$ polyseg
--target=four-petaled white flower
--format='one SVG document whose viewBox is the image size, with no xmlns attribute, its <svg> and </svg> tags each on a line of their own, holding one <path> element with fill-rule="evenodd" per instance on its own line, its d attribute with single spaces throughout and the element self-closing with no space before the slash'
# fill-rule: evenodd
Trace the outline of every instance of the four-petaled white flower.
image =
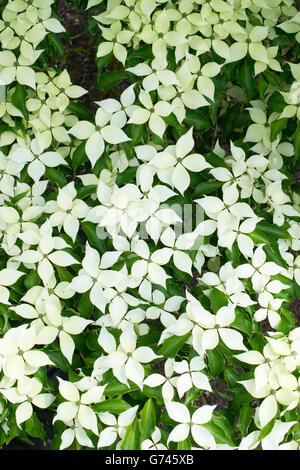
<svg viewBox="0 0 300 470">
<path fill-rule="evenodd" d="M 266 255 L 263 249 L 263 245 L 259 245 L 256 249 L 252 257 L 251 264 L 249 263 L 240 265 L 236 268 L 237 276 L 240 278 L 251 278 L 253 289 L 257 292 L 262 292 L 264 288 L 269 281 L 271 277 L 280 273 L 284 271 L 282 267 L 271 261 L 269 262 L 266 261 Z"/>
<path fill-rule="evenodd" d="M 178 190 L 182 195 L 190 184 L 190 177 L 187 170 L 194 172 L 199 172 L 212 167 L 201 154 L 195 153 L 191 153 L 194 147 L 193 128 L 190 128 L 189 131 L 180 137 L 175 145 L 169 146 L 163 151 L 154 156 L 148 164 L 156 169 L 157 175 L 161 181 L 170 185 Z"/>
<path fill-rule="evenodd" d="M 5 389 L 0 389 L 0 393 L 9 401 L 14 404 L 19 404 L 16 410 L 16 421 L 18 426 L 29 419 L 33 413 L 33 409 L 32 405 L 36 406 L 39 408 L 46 408 L 50 406 L 56 398 L 52 393 L 41 393 L 43 386 L 41 382 L 36 377 L 29 378 L 28 376 L 24 376 L 18 379 L 16 387 Z"/>
<path fill-rule="evenodd" d="M 80 395 L 79 390 L 76 386 L 76 383 L 69 382 L 58 377 L 59 385 L 59 392 L 66 401 L 59 404 L 57 408 L 57 413 L 53 421 L 60 420 L 67 424 L 76 418 L 80 424 L 84 429 L 91 430 L 94 434 L 98 435 L 98 430 L 97 415 L 89 405 L 96 403 L 98 403 L 103 400 L 103 393 L 105 389 L 105 386 L 95 386 L 81 394 Z"/>
<path fill-rule="evenodd" d="M 167 412 L 171 419 L 180 424 L 176 425 L 169 435 L 168 441 L 179 442 L 185 440 L 189 435 L 191 433 L 194 440 L 199 446 L 205 449 L 213 449 L 217 446 L 215 440 L 212 434 L 203 425 L 207 423 L 211 420 L 213 411 L 215 409 L 216 405 L 211 406 L 205 405 L 197 409 L 191 417 L 189 410 L 184 404 L 177 402 L 171 402 L 166 403 Z"/>
<path fill-rule="evenodd" d="M 118 420 L 112 413 L 106 412 L 102 412 L 98 413 L 99 418 L 101 422 L 107 426 L 100 434 L 97 446 L 99 448 L 111 446 L 115 442 L 118 437 L 124 439 L 126 432 L 127 427 L 134 421 L 138 409 L 138 405 L 137 405 L 119 414 Z"/>
<path fill-rule="evenodd" d="M 75 276 L 68 287 L 76 292 L 82 293 L 90 290 L 90 297 L 91 301 L 99 310 L 103 312 L 108 301 L 104 294 L 104 289 L 117 285 L 124 276 L 122 272 L 110 269 L 117 261 L 121 254 L 121 252 L 115 251 L 104 253 L 101 258 L 99 252 L 95 249 L 90 247 L 88 241 L 86 244 L 85 256 L 82 262 L 83 269 L 79 271 L 78 276 Z"/>
<path fill-rule="evenodd" d="M 118 347 L 114 336 L 103 327 L 100 333 L 98 342 L 107 354 L 107 356 L 103 356 L 96 360 L 94 364 L 94 372 L 96 369 L 105 370 L 112 369 L 113 373 L 119 381 L 129 386 L 128 383 L 128 379 L 137 384 L 142 390 L 145 372 L 142 364 L 151 362 L 151 361 L 160 357 L 154 353 L 150 347 L 144 346 L 136 348 L 137 342 L 137 336 L 131 324 L 120 334 L 120 343 Z"/>
</svg>

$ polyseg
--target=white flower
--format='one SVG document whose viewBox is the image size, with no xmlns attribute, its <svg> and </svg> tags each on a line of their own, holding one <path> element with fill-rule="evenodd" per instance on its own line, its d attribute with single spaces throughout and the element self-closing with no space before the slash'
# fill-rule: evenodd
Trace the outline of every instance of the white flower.
<svg viewBox="0 0 300 470">
<path fill-rule="evenodd" d="M 89 209 L 85 202 L 79 199 L 75 199 L 76 195 L 76 191 L 74 187 L 74 182 L 71 182 L 59 190 L 57 198 L 57 206 L 55 212 L 50 216 L 49 221 L 52 226 L 63 226 L 65 232 L 71 237 L 74 242 L 79 229 L 79 224 L 78 219 L 84 218 L 87 214 Z"/>
<path fill-rule="evenodd" d="M 9 157 L 12 161 L 23 165 L 29 162 L 27 166 L 27 171 L 29 175 L 34 181 L 35 183 L 39 182 L 41 178 L 44 174 L 47 167 L 51 168 L 60 165 L 66 165 L 66 162 L 59 152 L 50 151 L 46 152 L 44 150 L 49 147 L 49 143 L 44 146 L 36 138 L 31 141 L 31 147 L 30 149 L 26 147 L 18 145 L 13 146 L 11 152 L 9 153 Z M 46 137 L 44 134 L 44 140 Z M 40 137 L 41 142 L 42 137 Z M 49 125 L 50 128 L 50 122 Z"/>
<path fill-rule="evenodd" d="M 112 265 L 116 263 L 121 254 L 119 251 L 105 252 L 101 258 L 98 251 L 90 246 L 88 242 L 86 244 L 85 256 L 82 262 L 83 269 L 79 271 L 78 276 L 74 277 L 69 286 L 70 289 L 80 293 L 86 292 L 90 290 L 90 297 L 91 301 L 99 310 L 103 312 L 108 301 L 104 294 L 104 288 L 112 287 L 118 284 L 124 277 L 123 272 L 110 269 Z"/>
<path fill-rule="evenodd" d="M 85 220 L 100 224 L 99 227 L 105 227 L 106 231 L 111 234 L 113 238 L 119 235 L 121 230 L 129 237 L 131 238 L 136 230 L 139 223 L 147 220 L 151 213 L 152 207 L 147 200 L 142 199 L 142 193 L 136 185 L 132 184 L 127 184 L 120 188 L 116 185 L 112 188 L 108 186 L 100 180 L 98 186 L 97 195 L 101 205 L 93 208 L 88 215 Z"/>
<path fill-rule="evenodd" d="M 111 413 L 107 412 L 97 413 L 100 419 L 107 427 L 100 433 L 98 442 L 97 447 L 99 448 L 111 446 L 115 442 L 118 437 L 124 439 L 126 432 L 127 427 L 133 422 L 136 416 L 138 405 L 137 405 L 121 413 L 116 420 L 115 416 Z"/>
<path fill-rule="evenodd" d="M 168 102 L 164 101 L 158 101 L 154 106 L 151 97 L 149 93 L 143 90 L 141 90 L 139 94 L 139 100 L 143 107 L 137 107 L 132 113 L 129 121 L 127 122 L 134 124 L 143 124 L 149 121 L 149 127 L 152 132 L 162 138 L 163 135 L 166 129 L 166 124 L 163 118 L 169 116 L 172 111 L 172 106 Z"/>
<path fill-rule="evenodd" d="M 25 376 L 18 379 L 16 388 L 0 389 L 0 393 L 10 402 L 19 404 L 16 410 L 16 421 L 19 428 L 22 423 L 26 421 L 32 416 L 33 410 L 32 404 L 40 408 L 46 408 L 50 406 L 56 398 L 52 393 L 41 393 L 43 386 L 41 382 L 34 377 L 32 378 Z"/>
<path fill-rule="evenodd" d="M 94 365 L 94 369 L 99 368 L 104 370 L 111 369 L 118 380 L 128 386 L 128 379 L 136 383 L 142 390 L 145 372 L 142 364 L 148 363 L 157 358 L 162 357 L 155 354 L 150 347 L 143 346 L 136 348 L 137 336 L 132 325 L 128 325 L 127 327 L 120 336 L 120 343 L 118 347 L 112 334 L 107 331 L 104 327 L 101 330 L 98 341 L 107 354 L 107 356 L 103 356 L 95 361 Z"/>
<path fill-rule="evenodd" d="M 99 108 L 96 113 L 95 118 L 95 125 L 87 121 L 78 121 L 69 131 L 70 134 L 82 140 L 87 140 L 85 147 L 86 153 L 93 167 L 104 151 L 106 142 L 113 145 L 128 141 L 130 140 L 121 128 L 114 124 L 107 124 L 110 120 L 110 115 L 105 112 L 102 108 Z"/>
<path fill-rule="evenodd" d="M 182 398 L 185 393 L 194 386 L 198 389 L 203 390 L 212 391 L 209 381 L 205 373 L 199 371 L 205 368 L 205 364 L 203 359 L 199 356 L 194 356 L 189 363 L 185 360 L 178 362 L 174 362 L 174 371 L 181 375 L 177 378 L 176 385 L 176 389 L 177 387 L 179 397 Z"/>
<path fill-rule="evenodd" d="M 38 263 L 37 271 L 45 286 L 47 285 L 54 274 L 54 270 L 52 263 L 59 266 L 68 266 L 79 263 L 74 257 L 67 252 L 62 250 L 68 246 L 67 244 L 61 237 L 52 237 L 52 228 L 48 219 L 39 229 L 38 238 L 38 245 L 36 250 L 26 250 L 20 255 L 14 257 L 15 260 L 21 262 L 26 265 L 32 266 L 32 264 Z"/>
<path fill-rule="evenodd" d="M 195 237 L 192 233 L 190 234 L 184 234 L 180 236 L 176 239 L 176 235 L 174 231 L 169 227 L 163 233 L 160 238 L 161 242 L 167 247 L 155 251 L 152 256 L 151 259 L 158 264 L 163 265 L 169 263 L 171 257 L 173 257 L 173 261 L 176 267 L 180 270 L 192 275 L 192 261 L 188 254 L 181 250 L 188 250 L 193 246 Z"/>
<path fill-rule="evenodd" d="M 237 276 L 240 278 L 251 278 L 253 289 L 257 292 L 262 292 L 269 281 L 272 275 L 276 275 L 284 271 L 282 267 L 273 262 L 266 262 L 266 255 L 263 249 L 263 245 L 259 245 L 256 249 L 253 255 L 251 263 L 244 264 L 240 265 L 236 268 Z"/>
<path fill-rule="evenodd" d="M 135 239 L 137 240 L 133 240 L 132 247 L 132 251 L 142 258 L 142 259 L 134 262 L 131 269 L 131 273 L 134 278 L 141 281 L 145 276 L 152 284 L 158 284 L 166 288 L 166 280 L 170 278 L 170 277 L 160 265 L 161 264 L 155 255 L 155 251 L 152 255 L 150 252 L 148 244 L 143 240 Z"/>
<path fill-rule="evenodd" d="M 59 393 L 66 401 L 59 404 L 57 408 L 57 413 L 53 421 L 59 420 L 64 422 L 67 424 L 76 418 L 82 428 L 90 430 L 95 434 L 98 435 L 98 431 L 97 416 L 90 405 L 94 403 L 98 403 L 103 400 L 103 393 L 106 386 L 95 386 L 89 390 L 81 394 L 76 386 L 76 384 L 62 379 L 58 377 L 59 385 Z"/>
<path fill-rule="evenodd" d="M 187 407 L 181 403 L 175 402 L 167 402 L 166 407 L 168 414 L 173 421 L 179 423 L 171 432 L 168 439 L 168 442 L 172 441 L 177 442 L 185 440 L 191 431 L 194 441 L 201 447 L 205 449 L 213 449 L 216 447 L 216 443 L 212 434 L 204 427 L 202 425 L 207 423 L 211 420 L 213 411 L 216 405 L 213 406 L 205 405 L 199 408 L 191 416 Z"/>
<path fill-rule="evenodd" d="M 201 155 L 197 153 L 191 153 L 194 147 L 194 141 L 192 133 L 194 129 L 190 128 L 189 131 L 180 137 L 175 145 L 169 146 L 163 151 L 154 156 L 149 163 L 156 171 L 158 176 L 161 181 L 170 185 L 178 190 L 182 195 L 190 185 L 190 177 L 187 170 L 195 172 L 200 172 L 206 169 L 211 168 L 210 164 L 206 162 L 205 158 Z"/>
<path fill-rule="evenodd" d="M 299 217 L 299 212 L 294 209 L 290 203 L 290 197 L 282 191 L 281 181 L 275 181 L 267 186 L 266 191 L 269 198 L 268 204 L 270 205 L 270 208 L 273 213 L 273 223 L 277 225 L 282 226 L 285 220 L 285 216 L 292 217 Z"/>
<path fill-rule="evenodd" d="M 228 328 L 231 323 L 235 320 L 235 308 L 233 304 L 219 308 L 215 316 L 203 308 L 199 302 L 194 302 L 193 300 L 187 303 L 187 312 L 189 317 L 201 327 L 198 330 L 197 340 L 199 343 L 200 350 L 205 351 L 217 347 L 220 338 L 229 349 L 245 350 L 247 349 L 243 343 L 243 336 L 237 331 L 231 328 Z"/>
<path fill-rule="evenodd" d="M 94 447 L 94 446 L 91 440 L 81 425 L 77 417 L 75 417 L 74 422 L 74 427 L 65 429 L 61 435 L 61 441 L 60 450 L 63 450 L 71 446 L 74 440 L 75 439 L 81 446 Z"/>
<path fill-rule="evenodd" d="M 161 443 L 160 442 L 161 437 L 161 433 L 158 427 L 156 425 L 155 428 L 149 439 L 144 440 L 141 444 L 141 450 L 167 450 L 167 447 Z"/>
<path fill-rule="evenodd" d="M 45 314 L 43 317 L 43 323 L 38 329 L 36 339 L 36 344 L 41 344 L 45 345 L 53 343 L 58 335 L 61 352 L 66 357 L 70 364 L 72 363 L 72 359 L 75 348 L 75 343 L 70 335 L 77 335 L 83 332 L 88 324 L 92 323 L 92 321 L 75 315 L 68 317 L 63 317 L 61 314 L 61 307 L 59 299 L 56 296 L 52 295 L 45 301 Z"/>
<path fill-rule="evenodd" d="M 260 293 L 258 297 L 258 301 L 260 308 L 254 313 L 254 318 L 257 322 L 262 321 L 268 318 L 269 321 L 272 328 L 275 328 L 281 319 L 280 315 L 278 312 L 283 302 L 285 302 L 285 299 L 274 298 L 271 293 L 265 291 Z"/>
<path fill-rule="evenodd" d="M 204 273 L 200 280 L 200 281 L 209 286 L 215 287 L 230 296 L 230 297 L 235 294 L 240 293 L 244 291 L 244 287 L 238 276 L 237 270 L 233 268 L 232 263 L 229 261 L 222 265 L 218 274 L 212 272 L 208 272 Z"/>
<path fill-rule="evenodd" d="M 25 375 L 30 375 L 36 372 L 41 367 L 47 365 L 53 365 L 53 363 L 45 352 L 35 349 L 33 349 L 36 343 L 36 335 L 34 330 L 25 324 L 21 324 L 20 326 L 9 329 L 5 335 L 0 340 L 0 355 L 3 371 L 6 377 L 13 379 L 17 379 L 21 378 Z"/>
<path fill-rule="evenodd" d="M 164 365 L 164 370 L 165 376 L 157 373 L 151 374 L 144 380 L 144 385 L 148 386 L 152 388 L 161 387 L 162 393 L 163 398 L 165 402 L 170 401 L 173 399 L 175 391 L 174 392 L 174 387 L 176 387 L 177 378 L 173 377 L 174 371 L 174 359 L 168 358 Z"/>
<path fill-rule="evenodd" d="M 126 89 L 120 96 L 120 101 L 110 98 L 97 102 L 95 103 L 98 105 L 107 113 L 110 115 L 110 124 L 117 127 L 121 129 L 126 125 L 127 121 L 127 116 L 130 117 L 133 112 L 137 107 L 137 106 L 133 104 L 135 100 L 135 96 L 134 89 L 135 83 Z"/>
</svg>

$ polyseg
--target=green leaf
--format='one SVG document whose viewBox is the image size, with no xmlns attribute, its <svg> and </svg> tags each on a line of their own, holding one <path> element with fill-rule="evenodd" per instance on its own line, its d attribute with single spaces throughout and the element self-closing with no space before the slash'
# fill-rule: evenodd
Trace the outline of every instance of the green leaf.
<svg viewBox="0 0 300 470">
<path fill-rule="evenodd" d="M 247 434 L 247 430 L 248 432 L 249 425 L 252 419 L 253 414 L 253 410 L 250 405 L 247 404 L 242 406 L 239 414 L 239 420 L 237 424 L 238 429 L 240 429 L 242 436 L 248 435 Z"/>
<path fill-rule="evenodd" d="M 106 386 L 105 391 L 105 395 L 112 397 L 116 395 L 122 395 L 129 392 L 129 391 L 133 389 L 129 389 L 126 385 L 121 383 L 116 379 L 115 379 L 112 381 Z M 133 388 L 135 389 L 139 388 L 137 386 Z"/>
<path fill-rule="evenodd" d="M 105 72 L 99 74 L 98 79 L 97 86 L 100 90 L 105 91 L 114 87 L 123 80 L 124 80 L 128 77 L 128 73 L 124 71 L 118 71 L 114 70 L 114 71 Z"/>
<path fill-rule="evenodd" d="M 128 130 L 128 136 L 131 137 L 132 140 L 131 141 L 133 145 L 137 145 L 141 140 L 143 135 L 143 133 L 145 126 L 143 125 L 136 125 L 129 124 L 127 128 Z"/>
<path fill-rule="evenodd" d="M 286 105 L 286 104 L 282 95 L 278 91 L 274 93 L 273 93 L 270 98 L 269 98 L 267 103 L 271 110 L 278 113 L 282 113 Z"/>
<path fill-rule="evenodd" d="M 273 85 L 277 87 L 280 86 L 280 81 L 276 74 L 275 73 L 270 71 L 271 70 L 266 70 L 263 74 L 269 84 Z"/>
<path fill-rule="evenodd" d="M 235 446 L 235 444 L 233 440 L 232 431 L 230 430 L 230 426 L 226 419 L 223 417 L 213 417 L 211 421 L 208 423 L 201 425 L 210 431 L 218 444 L 226 444 L 233 447 Z M 221 420 L 224 418 L 225 422 Z"/>
<path fill-rule="evenodd" d="M 99 346 L 98 339 L 99 334 L 95 331 L 97 330 L 89 330 L 86 335 L 86 344 L 87 348 L 91 351 L 99 350 Z"/>
<path fill-rule="evenodd" d="M 136 174 L 137 168 L 135 167 L 129 167 L 123 172 L 118 174 L 117 178 L 116 183 L 118 186 L 122 186 L 127 183 L 131 182 L 134 178 Z"/>
<path fill-rule="evenodd" d="M 292 323 L 288 317 L 287 319 L 287 315 L 282 315 L 279 323 L 276 327 L 277 330 L 284 333 L 284 334 L 288 334 L 290 331 L 294 329 L 295 325 L 295 320 L 294 318 Z"/>
<path fill-rule="evenodd" d="M 19 194 L 11 199 L 11 201 L 13 205 L 15 204 L 22 199 L 29 193 L 30 189 L 26 190 L 28 191 L 25 191 L 20 194 Z"/>
<path fill-rule="evenodd" d="M 239 374 L 231 367 L 226 367 L 224 370 L 224 378 L 226 381 L 228 385 L 232 390 L 236 388 L 237 384 L 238 381 L 242 378 L 241 374 Z"/>
<path fill-rule="evenodd" d="M 26 431 L 30 436 L 45 440 L 46 436 L 46 433 L 41 422 L 38 419 L 35 414 L 34 412 L 31 417 L 26 421 L 26 423 L 25 427 Z"/>
<path fill-rule="evenodd" d="M 245 90 L 248 101 L 252 99 L 255 90 L 256 84 L 254 77 L 254 73 L 252 65 L 247 61 L 246 60 L 240 69 L 237 75 L 237 80 L 244 90 Z"/>
<path fill-rule="evenodd" d="M 178 442 L 177 446 L 177 450 L 191 450 L 191 442 L 190 437 L 186 438 L 185 440 Z"/>
<path fill-rule="evenodd" d="M 178 138 L 183 135 L 186 131 L 185 127 L 181 125 L 178 121 L 176 117 L 172 112 L 169 116 L 165 117 L 165 122 L 172 127 L 176 136 L 176 138 Z"/>
<path fill-rule="evenodd" d="M 90 300 L 90 295 L 89 291 L 86 292 L 80 295 L 80 298 L 78 303 L 77 308 L 81 316 L 85 318 L 91 318 L 92 314 L 94 310 L 94 307 Z"/>
<path fill-rule="evenodd" d="M 209 298 L 212 311 L 216 314 L 219 309 L 224 306 L 228 306 L 228 299 L 225 293 L 214 287 L 213 286 L 210 293 L 209 294 Z"/>
<path fill-rule="evenodd" d="M 274 224 L 269 224 L 269 223 L 265 221 L 261 221 L 257 223 L 256 228 L 265 233 L 269 236 L 270 235 L 276 239 L 280 238 L 285 239 L 291 238 L 289 234 L 286 229 L 287 228 L 280 227 Z"/>
<path fill-rule="evenodd" d="M 243 124 L 241 120 L 242 116 L 240 104 L 236 104 L 229 108 L 229 109 L 219 120 L 219 126 L 221 130 L 222 128 L 222 139 L 223 141 L 231 135 L 234 130 L 234 129 L 242 127 Z"/>
<path fill-rule="evenodd" d="M 216 191 L 217 190 L 224 184 L 223 182 L 215 181 L 212 181 L 208 182 L 203 182 L 199 184 L 195 187 L 193 197 L 196 198 L 197 198 L 203 195 L 209 194 Z"/>
<path fill-rule="evenodd" d="M 249 335 L 252 333 L 252 324 L 248 317 L 246 313 L 241 311 L 236 311 L 236 316 L 234 322 L 229 325 Z"/>
<path fill-rule="evenodd" d="M 163 343 L 162 347 L 159 349 L 158 354 L 161 355 L 168 357 L 175 357 L 177 352 L 181 349 L 190 336 L 191 333 L 187 333 L 186 335 L 182 336 L 173 336 L 169 338 L 166 339 Z"/>
<path fill-rule="evenodd" d="M 280 238 L 291 238 L 291 237 L 287 231 L 286 227 L 279 227 L 278 225 L 272 224 L 268 224 L 270 223 L 263 221 L 261 221 L 256 224 L 256 228 L 269 235 L 272 235 L 275 239 Z"/>
<path fill-rule="evenodd" d="M 187 110 L 186 115 L 184 122 L 189 126 L 194 128 L 195 130 L 199 131 L 203 129 L 207 129 L 211 127 L 209 120 L 198 111 L 191 110 Z"/>
<path fill-rule="evenodd" d="M 25 119 L 28 120 L 29 118 L 29 114 L 26 105 L 26 101 L 27 95 L 25 86 L 18 83 L 16 86 L 14 93 L 12 94 L 11 101 L 14 106 L 21 111 Z"/>
<path fill-rule="evenodd" d="M 96 194 L 97 189 L 97 185 L 88 185 L 81 188 L 80 189 L 77 194 L 77 199 L 84 199 L 91 195 L 92 194 Z"/>
<path fill-rule="evenodd" d="M 213 153 L 211 153 L 206 155 L 205 154 L 205 158 L 208 163 L 215 167 L 219 167 L 219 166 L 230 169 L 230 166 L 220 157 Z M 214 183 L 217 183 L 215 180 Z"/>
<path fill-rule="evenodd" d="M 117 398 L 113 399 L 108 399 L 102 402 L 96 404 L 92 407 L 98 412 L 107 412 L 119 414 L 125 411 L 130 408 L 131 408 L 131 405 L 124 400 Z"/>
<path fill-rule="evenodd" d="M 69 364 L 67 360 L 62 354 L 61 352 L 57 351 L 47 351 L 47 354 L 52 362 L 54 362 L 54 364 L 58 366 L 58 368 L 62 370 L 63 372 L 67 372 L 69 368 Z"/>
<path fill-rule="evenodd" d="M 295 153 L 295 158 L 296 162 L 299 158 L 300 156 L 300 123 L 299 121 L 296 130 L 294 134 L 293 141 Z"/>
<path fill-rule="evenodd" d="M 263 99 L 264 99 L 265 93 L 268 88 L 268 84 L 267 82 L 262 75 L 263 74 L 260 74 L 257 81 L 257 87 L 259 94 L 260 98 Z"/>
<path fill-rule="evenodd" d="M 94 116 L 90 110 L 80 103 L 74 101 L 70 101 L 70 102 L 67 109 L 73 113 L 81 120 L 93 121 L 94 120 Z"/>
<path fill-rule="evenodd" d="M 143 391 L 143 395 L 149 398 L 155 398 L 158 403 L 161 404 L 163 403 L 161 388 L 154 388 L 146 386 L 144 386 Z"/>
<path fill-rule="evenodd" d="M 236 413 L 239 413 L 239 411 L 242 405 L 246 404 L 250 404 L 253 399 L 252 395 L 249 394 L 246 389 L 242 386 L 238 387 L 235 390 L 235 397 L 233 401 L 231 403 L 232 410 L 236 411 Z"/>
<path fill-rule="evenodd" d="M 262 24 L 259 18 L 252 13 L 251 12 L 251 11 L 247 9 L 246 11 L 247 15 L 247 17 L 250 23 L 255 26 L 261 26 Z"/>
<path fill-rule="evenodd" d="M 259 435 L 257 441 L 259 441 L 263 439 L 267 436 L 269 435 L 273 428 L 276 420 L 276 418 L 274 418 L 269 422 L 268 422 L 266 426 L 261 430 Z"/>
<path fill-rule="evenodd" d="M 262 231 L 258 230 L 255 230 L 251 233 L 247 234 L 254 242 L 256 244 L 265 243 L 269 243 L 270 241 L 270 239 L 266 233 L 265 235 Z"/>
<path fill-rule="evenodd" d="M 265 245 L 263 248 L 267 256 L 268 261 L 272 261 L 281 266 L 284 268 L 286 268 L 286 264 L 281 256 L 279 252 L 278 253 L 274 252 L 270 246 L 269 245 Z"/>
<path fill-rule="evenodd" d="M 85 29 L 87 32 L 89 36 L 89 39 L 92 41 L 95 36 L 95 34 L 98 34 L 99 28 L 98 23 L 94 18 L 90 17 L 86 22 L 85 25 Z M 99 5 L 103 2 L 100 0 L 99 3 Z"/>
<path fill-rule="evenodd" d="M 223 370 L 225 366 L 225 360 L 222 354 L 216 349 L 212 350 L 207 350 L 206 352 L 208 360 L 208 366 L 211 373 L 214 377 L 219 377 L 220 374 Z"/>
<path fill-rule="evenodd" d="M 288 118 L 283 118 L 273 121 L 270 125 L 271 130 L 270 139 L 272 141 L 274 141 L 279 133 L 284 129 L 287 127 L 288 122 Z"/>
<path fill-rule="evenodd" d="M 257 332 L 253 334 L 249 340 L 248 340 L 251 347 L 256 350 L 262 352 L 264 347 L 266 343 L 265 337 L 264 337 L 263 333 L 259 332 Z"/>
<path fill-rule="evenodd" d="M 113 57 L 113 53 L 111 52 L 105 56 L 97 58 L 97 68 L 98 74 L 97 83 L 103 69 L 109 65 Z"/>
<path fill-rule="evenodd" d="M 63 187 L 67 184 L 67 180 L 63 174 L 54 168 L 47 167 L 45 171 L 45 175 L 51 182 L 55 183 L 60 187 L 62 188 Z"/>
<path fill-rule="evenodd" d="M 49 32 L 47 36 L 49 43 L 53 48 L 60 58 L 64 60 L 64 47 L 62 42 L 57 35 L 51 32 Z"/>
<path fill-rule="evenodd" d="M 141 418 L 142 440 L 143 441 L 149 438 L 154 430 L 156 423 L 156 415 L 155 410 L 152 399 L 150 397 L 146 402 L 140 414 Z"/>
<path fill-rule="evenodd" d="M 24 280 L 24 284 L 27 289 L 29 289 L 36 285 L 39 285 L 40 283 L 40 278 L 36 270 L 32 269 L 25 277 Z"/>
<path fill-rule="evenodd" d="M 151 59 L 153 57 L 152 54 L 152 49 L 150 45 L 146 44 L 145 44 L 140 47 L 136 48 L 138 49 L 129 48 L 128 53 L 127 61 L 126 62 L 132 61 L 134 59 L 141 58 L 145 60 Z M 135 64 L 137 63 L 136 61 Z"/>
<path fill-rule="evenodd" d="M 97 234 L 97 231 L 95 225 L 91 222 L 84 222 L 80 225 L 82 229 L 86 235 L 91 246 L 97 249 L 100 253 L 104 253 L 106 251 L 105 242 L 105 241 L 100 239 Z"/>
<path fill-rule="evenodd" d="M 209 109 L 209 116 L 213 124 L 214 125 L 215 125 L 217 114 L 221 101 L 221 97 L 220 93 L 216 92 L 214 97 L 214 101 L 210 104 Z"/>
<path fill-rule="evenodd" d="M 121 448 L 123 450 L 139 450 L 140 448 L 141 434 L 139 423 L 137 419 L 137 417 L 130 425 L 127 429 Z"/>
<path fill-rule="evenodd" d="M 71 282 L 73 278 L 72 274 L 70 273 L 66 267 L 62 267 L 57 265 L 55 267 L 58 274 L 59 278 L 61 282 L 65 281 L 67 282 Z"/>
</svg>

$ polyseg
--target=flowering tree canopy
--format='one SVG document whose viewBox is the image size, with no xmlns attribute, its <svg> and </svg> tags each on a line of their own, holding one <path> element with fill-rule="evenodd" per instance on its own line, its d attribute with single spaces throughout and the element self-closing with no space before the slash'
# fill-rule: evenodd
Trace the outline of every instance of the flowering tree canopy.
<svg viewBox="0 0 300 470">
<path fill-rule="evenodd" d="M 98 71 L 98 86 L 103 93 L 94 114 L 77 100 L 89 91 L 72 82 L 69 72 L 50 65 L 51 54 L 63 56 L 62 35 L 68 36 L 54 0 L 5 0 L 0 8 L 0 448 L 15 438 L 45 437 L 39 410 L 49 409 L 53 431 L 52 449 L 165 449 L 292 450 L 300 448 L 299 408 L 300 390 L 300 322 L 291 305 L 300 295 L 300 194 L 294 177 L 300 155 L 300 1 L 283 0 L 71 0 L 80 13 L 88 12 L 87 29 L 97 40 L 95 55 Z M 227 405 L 222 408 L 218 396 Z"/>
</svg>

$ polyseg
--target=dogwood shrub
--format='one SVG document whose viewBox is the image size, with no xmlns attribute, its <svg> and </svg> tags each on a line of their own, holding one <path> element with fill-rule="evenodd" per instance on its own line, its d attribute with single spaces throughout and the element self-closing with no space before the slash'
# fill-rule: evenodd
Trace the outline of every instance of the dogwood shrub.
<svg viewBox="0 0 300 470">
<path fill-rule="evenodd" d="M 52 449 L 267 449 L 299 449 L 300 334 L 299 319 L 289 307 L 300 291 L 300 198 L 294 178 L 300 153 L 300 67 L 299 59 L 300 25 L 299 0 L 145 0 L 71 1 L 79 9 L 88 11 L 87 30 L 97 37 L 98 87 L 104 92 L 94 115 L 76 100 L 89 91 L 72 83 L 68 71 L 50 67 L 50 53 L 62 54 L 63 46 L 59 34 L 65 31 L 53 0 L 7 0 L 0 4 L 0 131 L 0 216 L 1 244 L 0 288 L 0 446 L 4 446 L 16 437 L 30 443 L 30 436 L 44 439 L 43 408 L 52 424 Z M 122 93 L 115 86 L 122 81 Z"/>
</svg>

